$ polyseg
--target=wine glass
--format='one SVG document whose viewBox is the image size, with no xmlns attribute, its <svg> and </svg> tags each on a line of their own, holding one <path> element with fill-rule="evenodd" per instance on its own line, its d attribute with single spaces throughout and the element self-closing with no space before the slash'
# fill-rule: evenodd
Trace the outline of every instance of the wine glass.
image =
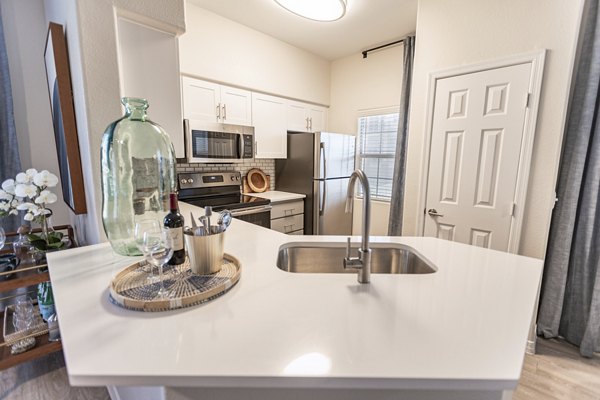
<svg viewBox="0 0 600 400">
<path fill-rule="evenodd" d="M 134 240 L 137 247 L 142 253 L 148 262 L 149 268 L 144 267 L 143 271 L 150 274 L 150 279 L 153 280 L 152 273 L 152 264 L 150 263 L 149 256 L 150 249 L 145 246 L 144 239 L 144 235 L 148 232 L 152 232 L 157 233 L 161 231 L 161 228 L 158 220 L 154 219 L 144 219 L 136 222 L 134 232 Z"/>
<path fill-rule="evenodd" d="M 164 288 L 163 273 L 163 267 L 172 256 L 173 254 L 173 249 L 168 234 L 165 229 L 160 229 L 158 232 L 154 231 L 147 231 L 144 235 L 144 247 L 149 250 L 149 260 L 152 264 L 157 266 L 159 271 L 159 278 L 160 288 L 157 295 L 160 298 L 168 297 L 169 292 Z"/>
<path fill-rule="evenodd" d="M 16 301 L 13 317 L 13 325 L 17 331 L 24 331 L 30 328 L 33 322 L 34 315 L 33 305 L 30 298 L 20 298 Z"/>
</svg>

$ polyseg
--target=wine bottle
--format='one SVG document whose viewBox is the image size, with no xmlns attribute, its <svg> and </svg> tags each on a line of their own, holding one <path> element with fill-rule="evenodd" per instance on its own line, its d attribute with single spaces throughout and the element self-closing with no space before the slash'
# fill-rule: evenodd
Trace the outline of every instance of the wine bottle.
<svg viewBox="0 0 600 400">
<path fill-rule="evenodd" d="M 183 232 L 184 220 L 183 216 L 179 213 L 177 199 L 177 195 L 174 193 L 170 193 L 170 212 L 165 217 L 163 222 L 165 228 L 168 228 L 168 233 L 173 249 L 173 255 L 167 263 L 171 265 L 178 265 L 184 263 L 185 259 L 185 254 Z"/>
</svg>

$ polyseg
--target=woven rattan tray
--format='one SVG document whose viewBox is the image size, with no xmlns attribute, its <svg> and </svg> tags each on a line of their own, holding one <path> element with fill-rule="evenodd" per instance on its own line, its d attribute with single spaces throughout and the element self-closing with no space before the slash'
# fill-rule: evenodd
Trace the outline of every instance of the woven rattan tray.
<svg viewBox="0 0 600 400">
<path fill-rule="evenodd" d="M 34 304 L 34 319 L 31 327 L 26 330 L 16 331 L 13 324 L 14 305 L 10 305 L 5 308 L 4 317 L 4 327 L 3 334 L 5 343 L 9 345 L 13 344 L 24 338 L 39 336 L 48 333 L 48 326 L 42 319 L 40 315 L 38 306 Z"/>
<path fill-rule="evenodd" d="M 130 265 L 116 275 L 110 285 L 110 299 L 113 303 L 126 309 L 151 312 L 171 310 L 195 305 L 211 300 L 224 294 L 239 281 L 241 270 L 241 265 L 238 260 L 229 254 L 225 254 L 222 263 L 222 267 L 219 272 L 209 275 L 200 275 L 191 273 L 189 259 L 179 266 L 165 268 L 163 281 L 166 290 L 172 292 L 173 296 L 165 299 L 157 298 L 157 293 L 161 284 L 156 282 L 152 283 L 147 280 L 148 275 L 144 270 L 147 265 L 145 260 Z M 173 274 L 172 268 L 177 268 L 177 273 Z"/>
</svg>

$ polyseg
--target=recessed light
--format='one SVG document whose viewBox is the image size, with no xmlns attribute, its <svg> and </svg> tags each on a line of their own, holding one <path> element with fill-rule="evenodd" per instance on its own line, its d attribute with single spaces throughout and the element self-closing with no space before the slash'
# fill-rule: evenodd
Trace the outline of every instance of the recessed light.
<svg viewBox="0 0 600 400">
<path fill-rule="evenodd" d="M 345 15 L 346 9 L 346 0 L 274 0 L 282 7 L 295 14 L 311 20 L 320 21 L 334 21 L 339 19 Z"/>
</svg>

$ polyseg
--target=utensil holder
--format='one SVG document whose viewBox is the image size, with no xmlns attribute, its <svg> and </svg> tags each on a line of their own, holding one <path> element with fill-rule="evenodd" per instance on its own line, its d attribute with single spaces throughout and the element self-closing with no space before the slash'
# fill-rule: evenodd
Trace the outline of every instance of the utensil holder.
<svg viewBox="0 0 600 400">
<path fill-rule="evenodd" d="M 219 272 L 221 268 L 224 252 L 224 232 L 203 236 L 196 236 L 184 232 L 184 237 L 190 263 L 190 267 L 193 273 L 203 275 L 213 274 Z"/>
</svg>

